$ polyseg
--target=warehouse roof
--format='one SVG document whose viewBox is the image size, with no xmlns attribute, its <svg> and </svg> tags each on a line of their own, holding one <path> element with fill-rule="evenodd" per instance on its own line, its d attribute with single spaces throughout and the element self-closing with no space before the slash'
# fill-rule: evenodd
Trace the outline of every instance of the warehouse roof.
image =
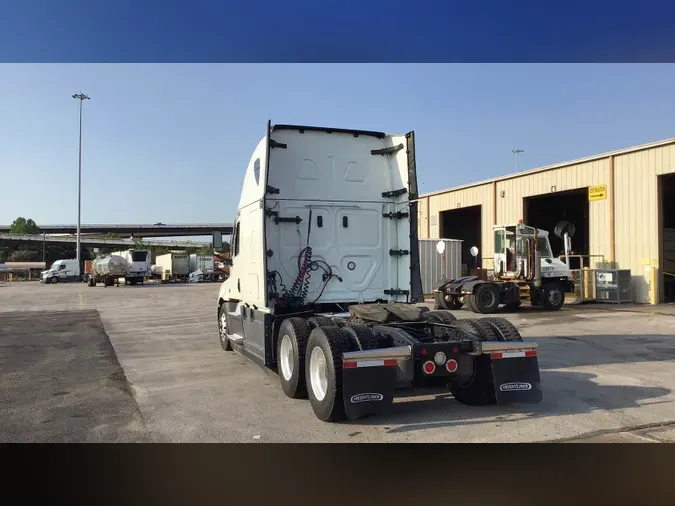
<svg viewBox="0 0 675 506">
<path fill-rule="evenodd" d="M 622 149 L 591 156 L 574 160 L 528 170 L 520 172 L 467 184 L 423 194 L 418 197 L 421 198 L 442 194 L 464 189 L 521 177 L 542 172 L 593 161 L 613 156 L 625 154 L 663 146 L 671 144 L 675 144 L 675 138 L 667 139 L 637 146 Z"/>
</svg>

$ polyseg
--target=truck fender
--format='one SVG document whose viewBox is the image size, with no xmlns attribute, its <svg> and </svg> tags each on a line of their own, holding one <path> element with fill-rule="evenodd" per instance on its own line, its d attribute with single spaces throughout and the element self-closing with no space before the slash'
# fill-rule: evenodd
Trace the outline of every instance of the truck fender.
<svg viewBox="0 0 675 506">
<path fill-rule="evenodd" d="M 449 293 L 455 292 L 464 286 L 465 284 L 479 279 L 477 276 L 466 276 L 460 278 L 454 279 L 444 280 L 437 285 L 437 291 Z"/>
</svg>

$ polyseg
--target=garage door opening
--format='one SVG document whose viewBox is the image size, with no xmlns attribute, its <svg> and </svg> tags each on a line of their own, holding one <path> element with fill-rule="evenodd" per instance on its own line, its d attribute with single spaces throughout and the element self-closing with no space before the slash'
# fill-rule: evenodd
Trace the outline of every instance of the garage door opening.
<svg viewBox="0 0 675 506">
<path fill-rule="evenodd" d="M 481 223 L 482 205 L 468 207 L 440 212 L 440 226 L 441 238 L 456 239 L 462 240 L 462 272 L 471 272 L 475 267 L 475 259 L 471 256 L 470 251 L 471 247 L 475 246 L 479 249 L 478 262 L 477 266 L 481 267 L 481 260 L 483 251 L 481 241 Z"/>
<path fill-rule="evenodd" d="M 569 221 L 575 226 L 576 230 L 571 242 L 573 253 L 579 255 L 588 255 L 594 253 L 589 251 L 589 213 L 588 188 L 557 192 L 549 194 L 524 198 L 524 220 L 526 224 L 549 232 L 549 238 L 553 255 L 558 256 L 564 254 L 564 244 L 562 239 L 555 236 L 554 231 L 556 225 L 561 221 Z"/>
<path fill-rule="evenodd" d="M 675 302 L 675 204 L 675 174 L 667 174 L 659 177 L 660 223 L 660 235 L 661 251 L 660 260 L 662 278 L 661 283 L 661 302 L 667 302 L 671 303 Z"/>
</svg>

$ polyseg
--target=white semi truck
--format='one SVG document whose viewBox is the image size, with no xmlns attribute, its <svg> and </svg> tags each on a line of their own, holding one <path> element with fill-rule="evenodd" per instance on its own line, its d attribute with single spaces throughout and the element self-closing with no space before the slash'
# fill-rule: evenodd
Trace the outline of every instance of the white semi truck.
<svg viewBox="0 0 675 506">
<path fill-rule="evenodd" d="M 414 133 L 392 135 L 381 132 L 287 125 L 268 125 L 266 134 L 255 150 L 246 170 L 233 233 L 230 275 L 219 290 L 216 305 L 221 348 L 237 351 L 261 365 L 278 372 L 281 388 L 291 398 L 309 398 L 314 414 L 323 421 L 349 420 L 390 409 L 396 386 L 445 382 L 456 399 L 466 404 L 537 403 L 542 400 L 536 342 L 523 342 L 517 329 L 505 319 L 489 317 L 457 320 L 450 311 L 432 311 L 417 302 L 422 300 L 417 229 L 417 184 Z M 214 234 L 214 247 L 219 251 L 219 234 Z"/>
</svg>

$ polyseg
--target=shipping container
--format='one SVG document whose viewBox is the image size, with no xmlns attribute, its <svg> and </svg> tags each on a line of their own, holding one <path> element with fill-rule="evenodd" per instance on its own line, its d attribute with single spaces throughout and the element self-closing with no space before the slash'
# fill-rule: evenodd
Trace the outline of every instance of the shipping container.
<svg viewBox="0 0 675 506">
<path fill-rule="evenodd" d="M 461 255 L 462 241 L 453 239 L 419 239 L 420 259 L 420 267 L 423 291 L 425 295 L 432 295 L 437 284 L 441 279 L 450 278 L 452 279 L 461 277 Z M 437 252 L 437 243 L 442 240 L 445 244 L 445 251 L 442 255 Z"/>
</svg>

